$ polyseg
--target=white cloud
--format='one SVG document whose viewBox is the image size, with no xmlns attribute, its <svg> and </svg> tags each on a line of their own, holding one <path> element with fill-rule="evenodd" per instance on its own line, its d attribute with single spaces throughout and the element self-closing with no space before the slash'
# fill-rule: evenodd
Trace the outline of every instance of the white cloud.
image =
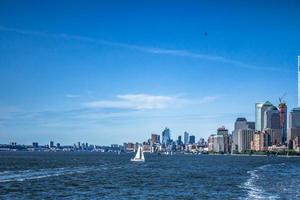
<svg viewBox="0 0 300 200">
<path fill-rule="evenodd" d="M 172 96 L 162 96 L 143 94 L 127 94 L 125 95 L 119 95 L 117 96 L 117 100 L 104 100 L 88 102 L 84 104 L 86 107 L 91 108 L 109 108 L 128 109 L 142 110 L 159 109 L 163 109 L 176 102 L 177 98 Z"/>
<path fill-rule="evenodd" d="M 71 94 L 66 94 L 65 97 L 68 98 L 79 98 L 80 96 L 81 95 Z"/>
<path fill-rule="evenodd" d="M 214 102 L 218 97 L 216 96 L 205 96 L 199 100 L 198 103 L 202 104 Z"/>
</svg>

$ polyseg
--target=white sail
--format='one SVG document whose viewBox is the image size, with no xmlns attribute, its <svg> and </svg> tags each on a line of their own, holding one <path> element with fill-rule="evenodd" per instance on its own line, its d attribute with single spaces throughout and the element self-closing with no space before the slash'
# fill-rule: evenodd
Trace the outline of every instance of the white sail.
<svg viewBox="0 0 300 200">
<path fill-rule="evenodd" d="M 143 147 L 139 146 L 136 154 L 134 158 L 131 159 L 131 161 L 135 161 L 144 162 L 145 160 L 142 148 Z"/>
<path fill-rule="evenodd" d="M 144 156 L 143 150 L 141 148 L 141 159 L 144 160 L 145 159 Z"/>
<path fill-rule="evenodd" d="M 140 158 L 141 150 L 140 146 L 139 146 L 136 154 L 134 158 L 135 159 L 140 159 L 141 157 Z"/>
</svg>

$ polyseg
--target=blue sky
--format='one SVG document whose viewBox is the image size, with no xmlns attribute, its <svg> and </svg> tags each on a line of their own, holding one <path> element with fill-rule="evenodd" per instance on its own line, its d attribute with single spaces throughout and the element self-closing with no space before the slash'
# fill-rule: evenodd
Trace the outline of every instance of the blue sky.
<svg viewBox="0 0 300 200">
<path fill-rule="evenodd" d="M 173 139 L 187 131 L 199 138 L 214 133 L 218 127 L 224 125 L 232 131 L 234 122 L 237 117 L 245 117 L 250 120 L 254 120 L 254 102 L 270 101 L 277 105 L 279 96 L 286 92 L 285 100 L 289 108 L 295 107 L 297 99 L 297 57 L 300 53 L 300 1 L 133 1 L 8 1 L 2 0 L 0 6 L 0 143 L 15 141 L 19 143 L 30 143 L 34 141 L 46 144 L 50 140 L 67 144 L 79 141 L 100 144 L 122 143 L 128 141 L 142 141 L 147 139 L 151 132 L 160 133 L 166 126 L 170 128 Z"/>
</svg>

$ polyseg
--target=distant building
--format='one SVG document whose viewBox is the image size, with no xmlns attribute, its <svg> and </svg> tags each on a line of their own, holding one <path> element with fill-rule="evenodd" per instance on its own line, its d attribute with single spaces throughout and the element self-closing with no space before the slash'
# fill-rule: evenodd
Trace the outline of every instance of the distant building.
<svg viewBox="0 0 300 200">
<path fill-rule="evenodd" d="M 151 141 L 153 144 L 157 144 L 160 143 L 160 136 L 157 134 L 152 133 L 151 136 Z"/>
<path fill-rule="evenodd" d="M 162 144 L 167 145 L 171 144 L 171 142 L 170 129 L 169 128 L 165 128 L 163 132 L 162 133 Z"/>
<path fill-rule="evenodd" d="M 182 136 L 178 136 L 177 143 L 177 145 L 182 145 L 183 144 L 182 140 Z"/>
<path fill-rule="evenodd" d="M 265 132 L 263 132 L 259 131 L 255 133 L 253 137 L 253 140 L 251 144 L 251 149 L 257 151 L 264 151 L 268 150 L 268 147 L 271 146 L 271 138 L 269 134 Z"/>
<path fill-rule="evenodd" d="M 222 148 L 222 152 L 227 153 L 229 153 L 231 150 L 231 142 L 230 144 L 228 129 L 227 130 L 224 126 L 217 129 L 217 136 L 221 136 L 223 137 L 223 141 L 221 145 L 223 149 Z M 216 141 L 218 141 L 220 137 L 218 137 L 218 140 Z"/>
<path fill-rule="evenodd" d="M 206 146 L 206 143 L 204 138 L 199 138 L 198 145 L 203 147 Z"/>
<path fill-rule="evenodd" d="M 254 130 L 255 128 L 255 122 L 248 122 L 245 118 L 239 117 L 241 118 L 237 118 L 234 125 L 234 130 L 232 136 L 232 152 L 234 151 L 238 151 L 238 132 L 239 130 L 252 129 Z"/>
<path fill-rule="evenodd" d="M 280 118 L 280 130 L 282 139 L 281 142 L 282 144 L 286 143 L 287 137 L 287 105 L 283 102 L 281 102 L 278 106 Z"/>
<path fill-rule="evenodd" d="M 268 101 L 264 102 L 266 103 L 256 103 L 255 106 L 255 129 L 258 131 L 262 131 L 264 127 L 265 121 L 264 114 L 265 116 L 265 112 L 268 108 L 272 107 L 270 108 L 274 107 L 273 104 Z"/>
<path fill-rule="evenodd" d="M 50 141 L 49 143 L 49 147 L 52 148 L 56 147 L 54 145 L 54 141 Z"/>
<path fill-rule="evenodd" d="M 289 126 L 287 136 L 287 141 L 289 148 L 293 148 L 293 140 L 298 136 L 300 136 L 300 107 L 298 108 L 293 108 L 289 114 Z"/>
<path fill-rule="evenodd" d="M 13 147 L 17 146 L 17 143 L 15 142 L 10 142 L 10 145 Z"/>
<path fill-rule="evenodd" d="M 60 148 L 60 143 L 57 143 L 56 146 L 58 148 Z"/>
<path fill-rule="evenodd" d="M 188 132 L 184 132 L 184 144 L 189 144 L 189 133 Z"/>
<path fill-rule="evenodd" d="M 127 146 L 124 146 L 127 152 L 128 151 L 134 151 L 135 147 L 135 144 L 130 142 L 123 144 Z"/>
<path fill-rule="evenodd" d="M 251 129 L 239 129 L 238 132 L 238 150 L 239 152 L 243 152 L 246 151 L 251 150 L 251 141 L 253 141 L 253 137 L 254 137 L 255 130 Z"/>
<path fill-rule="evenodd" d="M 280 129 L 272 129 L 268 128 L 263 131 L 268 134 L 270 138 L 270 145 L 277 145 L 281 144 L 282 140 L 281 131 Z"/>
<path fill-rule="evenodd" d="M 196 143 L 195 140 L 195 136 L 191 135 L 189 138 L 189 143 L 191 144 L 195 144 Z"/>
<path fill-rule="evenodd" d="M 229 142 L 229 137 L 228 130 L 224 127 L 222 127 L 217 129 L 217 134 L 213 134 L 209 136 L 208 141 L 208 151 L 210 151 L 218 153 L 228 153 L 230 149 Z"/>
<path fill-rule="evenodd" d="M 208 138 L 208 151 L 213 152 L 214 150 L 214 142 L 215 134 L 211 134 Z"/>
<path fill-rule="evenodd" d="M 300 137 L 298 136 L 294 138 L 293 141 L 293 149 L 298 152 L 300 152 Z"/>
<path fill-rule="evenodd" d="M 266 129 L 280 129 L 280 117 L 279 110 L 274 106 L 270 106 L 268 107 L 267 107 L 263 114 L 264 119 L 263 122 L 263 130 Z"/>
<path fill-rule="evenodd" d="M 298 56 L 298 71 L 297 69 L 298 73 L 298 107 L 300 107 L 300 56 Z"/>
<path fill-rule="evenodd" d="M 33 148 L 38 148 L 39 146 L 38 142 L 33 142 L 32 144 Z"/>
<path fill-rule="evenodd" d="M 228 129 L 227 129 L 223 126 L 217 129 L 217 135 L 221 135 L 228 134 Z"/>
<path fill-rule="evenodd" d="M 213 141 L 213 151 L 217 153 L 223 153 L 225 152 L 224 137 L 223 135 L 215 135 Z"/>
</svg>

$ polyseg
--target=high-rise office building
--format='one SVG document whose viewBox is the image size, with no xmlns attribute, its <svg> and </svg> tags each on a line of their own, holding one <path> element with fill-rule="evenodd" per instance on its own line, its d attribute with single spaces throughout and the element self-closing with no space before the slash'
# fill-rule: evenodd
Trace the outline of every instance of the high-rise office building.
<svg viewBox="0 0 300 200">
<path fill-rule="evenodd" d="M 282 143 L 282 139 L 281 130 L 279 129 L 274 129 L 268 128 L 263 131 L 270 136 L 270 145 L 277 145 L 281 143 Z"/>
<path fill-rule="evenodd" d="M 33 142 L 32 144 L 33 148 L 38 148 L 39 146 L 38 142 Z"/>
<path fill-rule="evenodd" d="M 188 132 L 184 132 L 184 144 L 189 144 L 189 133 Z"/>
<path fill-rule="evenodd" d="M 266 103 L 256 103 L 255 106 L 255 128 L 257 131 L 261 131 L 264 129 L 265 117 L 264 119 L 265 112 L 268 108 L 273 107 L 274 107 L 273 104 L 268 101 L 264 102 Z"/>
<path fill-rule="evenodd" d="M 287 143 L 290 149 L 293 145 L 293 141 L 296 137 L 300 136 L 300 56 L 298 56 L 298 64 L 297 68 L 298 78 L 298 107 L 291 110 L 291 111 L 289 114 L 289 126 L 287 134 Z"/>
<path fill-rule="evenodd" d="M 278 109 L 274 106 L 270 106 L 268 107 L 267 107 L 263 114 L 264 119 L 263 122 L 263 130 L 266 129 L 280 129 L 280 114 Z"/>
<path fill-rule="evenodd" d="M 171 143 L 170 130 L 169 128 L 165 128 L 163 132 L 162 133 L 162 144 L 167 145 L 169 145 Z"/>
<path fill-rule="evenodd" d="M 177 145 L 182 145 L 183 144 L 182 140 L 182 136 L 178 136 Z"/>
<path fill-rule="evenodd" d="M 287 144 L 289 144 L 291 145 L 292 141 L 295 137 L 300 136 L 300 108 L 293 108 L 289 114 L 289 126 L 287 136 Z M 289 147 L 291 148 L 291 146 Z"/>
<path fill-rule="evenodd" d="M 50 141 L 49 143 L 49 147 L 52 148 L 54 147 L 54 141 Z"/>
<path fill-rule="evenodd" d="M 259 131 L 257 132 L 253 135 L 253 139 L 251 143 L 251 149 L 257 151 L 264 151 L 268 150 L 268 148 L 271 144 L 271 138 L 270 134 L 266 133 L 268 132 L 263 132 Z"/>
<path fill-rule="evenodd" d="M 222 143 L 223 147 L 221 148 L 223 148 L 222 152 L 227 153 L 229 153 L 231 150 L 231 144 L 229 140 L 229 136 L 228 129 L 227 130 L 224 126 L 217 129 L 217 136 L 221 136 L 222 136 L 223 140 L 223 145 Z M 218 137 L 217 141 L 220 140 L 219 137 Z"/>
<path fill-rule="evenodd" d="M 242 129 L 238 130 L 238 151 L 241 152 L 246 151 L 251 149 L 251 141 L 253 141 L 253 137 L 254 137 L 255 130 L 251 129 Z"/>
<path fill-rule="evenodd" d="M 203 138 L 199 138 L 198 145 L 203 146 L 207 145 L 206 144 L 205 139 Z"/>
<path fill-rule="evenodd" d="M 195 144 L 195 136 L 191 135 L 189 138 L 189 143 L 191 144 Z"/>
<path fill-rule="evenodd" d="M 282 139 L 282 143 L 285 143 L 287 139 L 287 107 L 286 103 L 282 102 L 281 101 L 279 105 L 278 105 L 280 120 L 280 130 Z"/>
<path fill-rule="evenodd" d="M 151 142 L 154 144 L 160 143 L 160 136 L 157 134 L 152 133 L 151 136 Z"/>
<path fill-rule="evenodd" d="M 234 125 L 234 129 L 232 137 L 232 146 L 231 151 L 238 151 L 238 131 L 241 130 L 250 129 L 255 130 L 255 122 L 249 122 L 245 119 L 247 118 L 239 117 L 241 118 L 237 118 Z"/>
<path fill-rule="evenodd" d="M 298 73 L 298 107 L 300 107 L 300 56 L 298 56 L 298 71 L 297 69 Z"/>
<path fill-rule="evenodd" d="M 217 135 L 221 135 L 228 134 L 228 129 L 227 129 L 223 126 L 217 129 Z"/>
<path fill-rule="evenodd" d="M 213 138 L 213 151 L 216 152 L 221 153 L 223 152 L 224 154 L 225 150 L 224 137 L 221 133 L 220 135 L 214 135 Z"/>
</svg>

